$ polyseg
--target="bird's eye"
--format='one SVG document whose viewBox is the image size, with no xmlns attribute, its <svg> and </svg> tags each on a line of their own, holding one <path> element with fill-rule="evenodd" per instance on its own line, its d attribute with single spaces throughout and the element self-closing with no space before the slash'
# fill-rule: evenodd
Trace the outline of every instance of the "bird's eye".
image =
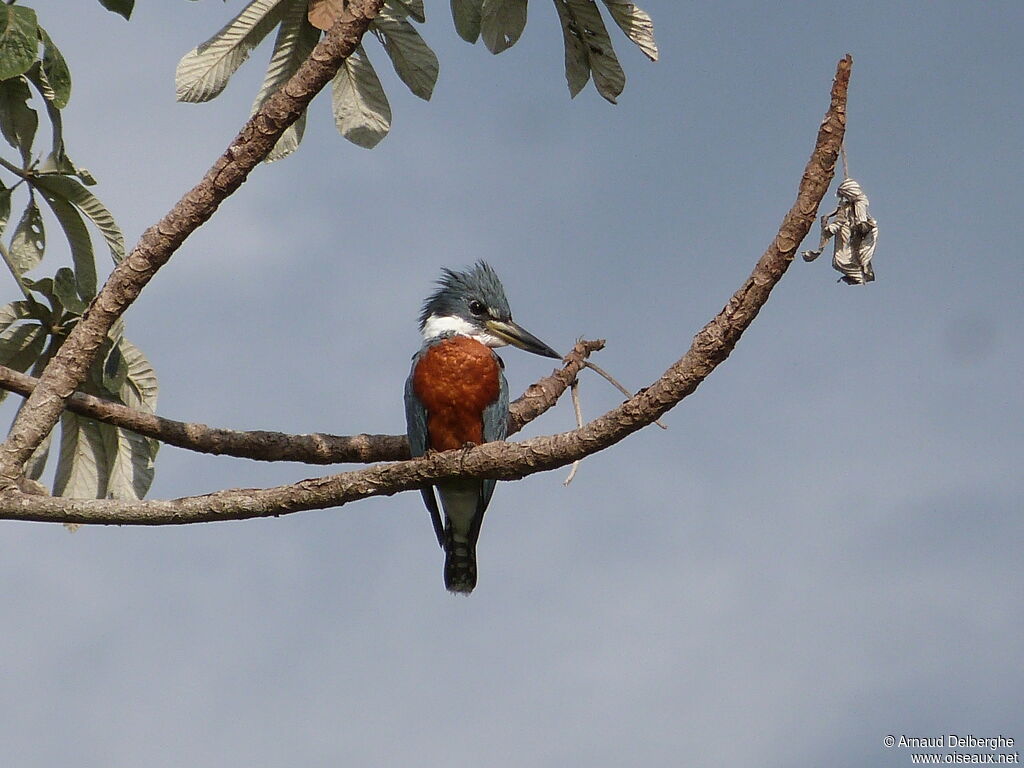
<svg viewBox="0 0 1024 768">
<path fill-rule="evenodd" d="M 485 307 L 480 301 L 476 300 L 469 301 L 469 309 L 471 313 L 477 316 L 481 316 L 485 314 Z"/>
</svg>

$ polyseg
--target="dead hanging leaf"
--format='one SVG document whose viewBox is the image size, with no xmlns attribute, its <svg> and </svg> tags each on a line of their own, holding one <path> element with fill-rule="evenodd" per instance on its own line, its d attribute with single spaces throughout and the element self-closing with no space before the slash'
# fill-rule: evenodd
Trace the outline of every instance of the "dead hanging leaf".
<svg viewBox="0 0 1024 768">
<path fill-rule="evenodd" d="M 323 31 L 328 31 L 338 19 L 341 15 L 345 5 L 345 0 L 310 0 L 308 8 L 307 17 L 311 25 Z"/>
</svg>

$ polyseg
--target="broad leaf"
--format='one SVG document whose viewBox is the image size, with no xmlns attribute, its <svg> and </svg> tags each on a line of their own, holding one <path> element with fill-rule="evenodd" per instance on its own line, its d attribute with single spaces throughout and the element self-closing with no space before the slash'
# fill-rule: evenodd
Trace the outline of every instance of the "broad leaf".
<svg viewBox="0 0 1024 768">
<path fill-rule="evenodd" d="M 439 69 L 438 60 L 434 52 L 429 48 L 415 29 L 408 21 L 385 6 L 371 24 L 378 34 L 390 58 L 397 74 L 415 95 L 425 100 L 429 100 L 438 76 Z"/>
<path fill-rule="evenodd" d="M 64 411 L 60 418 L 61 432 L 60 450 L 53 488 L 53 495 L 76 498 L 106 498 L 108 474 L 111 462 L 107 455 L 107 445 L 102 432 L 102 428 L 117 429 L 69 411 Z"/>
<path fill-rule="evenodd" d="M 123 359 L 127 367 L 127 375 L 118 395 L 119 400 L 128 407 L 150 413 L 154 413 L 156 409 L 158 393 L 158 381 L 152 365 L 144 355 L 134 344 L 122 338 L 118 345 Z"/>
<path fill-rule="evenodd" d="M 87 305 L 78 295 L 74 272 L 66 267 L 60 267 L 53 278 L 53 292 L 64 308 L 69 312 L 76 315 L 83 314 Z"/>
<path fill-rule="evenodd" d="M 213 98 L 219 94 L 237 69 L 248 57 L 251 51 L 270 31 L 280 20 L 288 5 L 287 0 L 252 0 L 239 14 L 208 40 L 185 55 L 179 62 L 176 72 L 176 96 L 179 101 L 190 102 L 202 102 Z"/>
<path fill-rule="evenodd" d="M 527 20 L 527 0 L 483 0 L 480 29 L 485 45 L 494 54 L 501 53 L 516 43 L 521 36 Z"/>
<path fill-rule="evenodd" d="M 256 98 L 252 110 L 253 114 L 291 77 L 319 40 L 319 31 L 307 21 L 305 0 L 289 0 L 290 4 L 283 18 L 275 40 L 274 47 L 262 87 Z M 282 135 L 264 161 L 269 162 L 283 158 L 297 148 L 302 138 L 306 117 L 304 112 Z"/>
<path fill-rule="evenodd" d="M 159 443 L 132 431 L 103 424 L 101 428 L 108 463 L 107 468 L 105 497 L 110 499 L 135 500 L 144 498 L 152 484 L 154 476 L 154 457 Z"/>
<path fill-rule="evenodd" d="M 47 336 L 46 328 L 37 323 L 23 323 L 14 326 L 10 326 L 0 334 L 0 364 L 21 372 L 28 370 L 39 357 L 43 350 Z M 0 403 L 6 398 L 9 390 L 0 389 Z"/>
<path fill-rule="evenodd" d="M 66 154 L 62 135 L 63 127 L 61 112 L 56 103 L 56 94 L 49 84 L 41 68 L 40 62 L 36 62 L 28 71 L 25 76 L 31 84 L 35 86 L 43 97 L 43 102 L 51 125 L 52 139 L 51 151 L 44 160 L 35 166 L 35 172 L 40 173 L 52 173 L 73 174 L 77 171 Z"/>
<path fill-rule="evenodd" d="M 615 103 L 625 84 L 625 76 L 614 52 L 610 38 L 594 0 L 554 0 L 562 26 L 566 52 L 566 75 L 571 95 L 575 96 L 585 84 L 587 77 L 580 73 L 584 65 L 591 71 L 598 91 L 608 102 Z"/>
<path fill-rule="evenodd" d="M 614 20 L 631 41 L 635 43 L 645 55 L 653 61 L 657 61 L 659 54 L 655 39 L 652 19 L 647 13 L 628 0 L 603 0 Z"/>
<path fill-rule="evenodd" d="M 28 165 L 31 155 L 31 149 L 38 126 L 38 113 L 26 103 L 31 96 L 27 81 L 23 76 L 0 81 L 0 130 L 9 144 L 20 152 L 23 164 Z"/>
<path fill-rule="evenodd" d="M 127 20 L 129 19 L 134 7 L 134 0 L 99 0 L 102 6 L 108 10 L 115 12 L 121 15 Z"/>
<path fill-rule="evenodd" d="M 109 456 L 113 457 L 109 472 L 107 487 L 107 498 L 142 499 L 148 491 L 153 481 L 155 456 L 159 448 L 158 441 L 121 428 L 117 428 L 106 435 Z M 157 400 L 158 386 L 156 375 L 150 363 L 139 349 L 125 339 L 121 337 L 116 346 L 119 361 L 125 370 L 118 392 L 113 393 L 114 399 L 131 408 L 149 413 L 155 412 Z"/>
<path fill-rule="evenodd" d="M 26 301 L 21 300 L 9 303 L 0 308 L 0 335 L 6 332 L 11 325 L 21 320 L 36 316 L 33 313 L 33 305 Z"/>
<path fill-rule="evenodd" d="M 466 42 L 474 43 L 478 40 L 481 30 L 483 0 L 451 0 L 451 8 L 454 24 L 457 32 Z"/>
<path fill-rule="evenodd" d="M 3 4 L 0 8 L 0 80 L 5 80 L 24 73 L 35 62 L 38 46 L 36 12 L 29 7 Z"/>
<path fill-rule="evenodd" d="M 402 15 L 410 16 L 419 23 L 425 23 L 425 10 L 423 0 L 386 0 L 386 4 L 391 6 L 394 10 Z"/>
<path fill-rule="evenodd" d="M 71 76 L 66 62 L 61 53 L 47 33 L 43 28 L 39 26 L 38 33 L 44 48 L 44 52 L 41 65 L 41 72 L 53 95 L 49 98 L 58 109 L 63 109 L 69 101 L 71 90 Z"/>
<path fill-rule="evenodd" d="M 565 55 L 565 73 L 571 97 L 575 97 L 585 86 L 590 78 L 590 66 L 585 43 L 580 39 L 580 35 L 575 31 L 573 18 L 564 0 L 554 0 L 563 32 Z"/>
<path fill-rule="evenodd" d="M 92 241 L 84 222 L 77 208 L 64 199 L 43 191 L 42 193 L 66 235 L 71 252 L 78 297 L 87 302 L 97 294 L 97 276 Z"/>
<path fill-rule="evenodd" d="M 7 327 L 0 335 L 0 364 L 22 371 L 26 371 L 36 359 L 41 351 L 47 335 L 45 329 L 39 323 L 23 323 Z M 31 352 L 24 364 L 19 364 L 19 359 L 27 352 Z"/>
<path fill-rule="evenodd" d="M 9 248 L 9 252 L 12 265 L 18 276 L 22 276 L 36 266 L 41 261 L 45 248 L 45 232 L 41 215 L 34 198 L 30 196 L 29 201 L 15 229 Z"/>
<path fill-rule="evenodd" d="M 364 148 L 373 148 L 386 136 L 390 128 L 392 114 L 387 98 L 379 79 L 361 45 L 345 61 L 332 82 L 332 107 L 337 128 L 345 138 Z"/>
<path fill-rule="evenodd" d="M 99 384 L 109 398 L 117 398 L 128 375 L 128 370 L 119 343 L 109 344 L 106 354 L 101 356 L 101 369 L 99 379 Z"/>
<path fill-rule="evenodd" d="M 5 230 L 10 217 L 11 207 L 11 197 L 13 190 L 6 188 L 0 182 L 0 236 Z"/>
<path fill-rule="evenodd" d="M 68 176 L 43 174 L 32 178 L 32 182 L 44 192 L 54 197 L 63 199 L 74 205 L 82 213 L 98 228 L 106 241 L 115 264 L 125 256 L 124 238 L 108 209 L 101 203 L 97 197 L 76 180 Z"/>
<path fill-rule="evenodd" d="M 61 448 L 54 488 L 54 495 L 93 498 L 142 499 L 153 481 L 155 455 L 159 447 L 158 441 L 121 428 L 99 422 L 65 411 L 61 420 Z M 156 406 L 158 386 L 152 365 L 136 347 L 122 337 L 118 331 L 104 358 L 103 367 L 110 367 L 113 359 L 120 373 L 110 380 L 97 364 L 91 369 L 87 390 L 137 410 L 153 413 Z"/>
</svg>

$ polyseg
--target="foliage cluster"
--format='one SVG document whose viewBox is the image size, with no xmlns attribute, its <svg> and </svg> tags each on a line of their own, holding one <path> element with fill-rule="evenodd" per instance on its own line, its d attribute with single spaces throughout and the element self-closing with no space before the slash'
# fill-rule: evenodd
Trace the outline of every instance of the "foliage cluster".
<svg viewBox="0 0 1024 768">
<path fill-rule="evenodd" d="M 97 180 L 71 160 L 65 149 L 62 113 L 71 96 L 72 77 L 67 62 L 31 8 L 10 0 L 0 4 L 0 132 L 17 154 L 12 158 L 0 157 L 0 252 L 22 296 L 0 308 L 0 365 L 39 376 L 97 295 L 98 277 L 93 238 L 99 235 L 115 264 L 125 257 L 124 239 L 110 212 L 91 190 Z M 221 29 L 182 58 L 176 71 L 176 93 L 180 101 L 203 102 L 218 96 L 255 47 L 276 30 L 266 75 L 252 107 L 253 113 L 294 75 L 322 36 L 344 13 L 346 0 L 250 0 Z M 54 495 L 82 498 L 141 499 L 151 486 L 158 441 L 123 428 L 64 411 L 59 422 L 60 438 L 48 435 L 27 463 L 24 476 L 35 481 L 42 476 L 54 441 L 59 447 L 52 488 Z M 592 78 L 599 94 L 613 104 L 625 86 L 625 78 L 596 0 L 553 0 L 565 44 L 565 72 L 571 96 L 577 95 Z M 389 133 L 392 117 L 390 102 L 367 52 L 361 44 L 345 61 L 332 82 L 332 113 L 339 132 L 354 144 L 371 149 Z M 430 99 L 439 74 L 438 58 L 413 25 L 426 23 L 424 0 L 387 0 L 369 27 L 400 79 L 418 98 Z M 126 339 L 120 319 L 112 328 L 81 390 L 150 414 L 155 412 L 158 384 L 152 367 L 140 350 Z M 491 53 L 499 54 L 519 41 L 527 20 L 527 0 L 450 0 L 456 33 L 470 43 L 482 40 Z M 658 56 L 650 16 L 627 0 L 601 0 L 615 25 L 653 61 Z M 47 247 L 47 230 L 55 222 L 67 242 L 67 263 L 45 276 L 38 275 Z M 266 160 L 282 158 L 299 147 L 305 123 L 305 114 L 282 135 Z M 130 19 L 135 0 L 98 0 L 103 7 Z M 49 123 L 51 138 L 46 150 L 36 150 L 41 112 Z M 12 210 L 21 210 L 17 223 L 7 232 Z"/>
</svg>

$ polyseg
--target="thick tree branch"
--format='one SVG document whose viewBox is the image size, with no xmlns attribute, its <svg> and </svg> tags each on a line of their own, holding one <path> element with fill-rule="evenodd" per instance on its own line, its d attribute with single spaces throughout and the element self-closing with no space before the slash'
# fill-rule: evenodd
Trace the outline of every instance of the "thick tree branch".
<svg viewBox="0 0 1024 768">
<path fill-rule="evenodd" d="M 648 388 L 582 428 L 567 433 L 530 439 L 521 443 L 489 443 L 467 450 L 450 451 L 403 462 L 377 465 L 363 469 L 272 488 L 233 490 L 175 500 L 130 502 L 60 499 L 11 494 L 4 499 L 0 518 L 84 523 L 153 525 L 216 521 L 280 515 L 307 509 L 331 507 L 370 496 L 389 495 L 451 477 L 489 477 L 508 480 L 559 467 L 610 446 L 652 422 L 692 392 L 728 356 L 745 329 L 750 325 L 793 259 L 795 251 L 814 223 L 816 212 L 831 182 L 845 131 L 846 96 L 852 61 L 849 56 L 840 61 L 832 89 L 830 104 L 799 187 L 797 198 L 772 242 L 743 286 L 736 292 L 722 311 L 696 335 L 688 352 Z"/>
<path fill-rule="evenodd" d="M 76 392 L 65 403 L 69 410 L 105 423 L 125 428 L 168 444 L 198 452 L 267 461 L 293 461 L 311 464 L 360 463 L 403 460 L 411 457 L 405 435 L 364 434 L 345 436 L 320 433 L 296 435 L 270 431 L 242 431 L 210 427 L 204 424 L 182 422 L 139 411 L 92 395 Z M 523 395 L 511 404 L 509 434 L 517 432 L 527 423 L 552 407 L 582 369 L 589 354 L 604 347 L 602 341 L 580 341 L 566 357 L 564 367 L 529 387 Z M 0 387 L 28 397 L 36 387 L 38 379 L 5 366 L 0 366 Z"/>
<path fill-rule="evenodd" d="M 221 202 L 238 189 L 258 163 L 265 158 L 283 132 L 301 115 L 315 95 L 329 83 L 346 57 L 352 53 L 383 4 L 383 0 L 350 0 L 337 22 L 306 59 L 293 77 L 252 116 L 213 167 L 157 224 L 146 231 L 131 253 L 116 267 L 75 328 L 42 373 L 39 383 L 16 417 L 5 443 L 0 448 L 0 490 L 12 489 L 29 457 L 56 423 L 68 399 L 84 379 L 112 325 L 120 317 L 162 265 L 166 263 L 186 238 L 214 214 Z"/>
</svg>

